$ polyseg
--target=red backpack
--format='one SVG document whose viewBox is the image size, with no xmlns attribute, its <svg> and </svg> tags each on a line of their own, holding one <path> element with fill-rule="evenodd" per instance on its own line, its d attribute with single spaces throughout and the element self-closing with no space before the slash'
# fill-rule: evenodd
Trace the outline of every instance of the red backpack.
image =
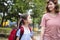
<svg viewBox="0 0 60 40">
<path fill-rule="evenodd" d="M 16 34 L 18 30 L 19 29 L 13 29 L 10 34 L 8 38 L 8 40 L 16 40 L 17 36 L 16 38 Z M 22 27 L 20 27 L 20 31 L 21 29 L 20 34 L 20 40 L 24 32 L 24 28 Z M 29 28 L 31 32 L 31 28 L 29 26 Z"/>
</svg>

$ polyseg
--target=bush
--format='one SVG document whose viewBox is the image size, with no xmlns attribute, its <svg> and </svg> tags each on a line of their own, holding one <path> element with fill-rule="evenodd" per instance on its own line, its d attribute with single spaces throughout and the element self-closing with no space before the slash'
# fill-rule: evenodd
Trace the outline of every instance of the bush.
<svg viewBox="0 0 60 40">
<path fill-rule="evenodd" d="M 4 34 L 9 35 L 11 30 L 13 29 L 10 28 L 0 28 L 0 34 Z"/>
</svg>

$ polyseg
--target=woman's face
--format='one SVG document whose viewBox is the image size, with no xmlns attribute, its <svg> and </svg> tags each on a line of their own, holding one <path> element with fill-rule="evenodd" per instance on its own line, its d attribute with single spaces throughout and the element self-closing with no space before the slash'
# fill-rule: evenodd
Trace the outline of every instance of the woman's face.
<svg viewBox="0 0 60 40">
<path fill-rule="evenodd" d="M 54 3 L 50 1 L 48 4 L 48 8 L 51 12 L 52 11 L 55 9 L 55 4 Z"/>
</svg>

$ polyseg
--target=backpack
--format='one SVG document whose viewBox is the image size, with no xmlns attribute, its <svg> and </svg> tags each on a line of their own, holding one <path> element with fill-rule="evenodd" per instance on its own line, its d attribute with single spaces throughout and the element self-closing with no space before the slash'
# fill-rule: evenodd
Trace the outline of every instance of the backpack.
<svg viewBox="0 0 60 40">
<path fill-rule="evenodd" d="M 8 38 L 8 40 L 16 40 L 17 36 L 16 35 L 17 32 L 20 28 L 20 38 L 19 38 L 20 40 L 24 32 L 24 28 L 22 27 L 21 26 L 18 30 L 17 28 L 12 30 Z M 29 26 L 30 31 L 31 33 L 31 28 Z"/>
</svg>

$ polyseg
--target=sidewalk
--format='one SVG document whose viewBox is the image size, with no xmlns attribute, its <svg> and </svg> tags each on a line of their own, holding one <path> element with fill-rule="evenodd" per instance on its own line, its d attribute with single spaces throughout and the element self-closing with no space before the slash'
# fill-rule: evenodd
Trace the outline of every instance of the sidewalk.
<svg viewBox="0 0 60 40">
<path fill-rule="evenodd" d="M 40 40 L 40 33 L 36 33 L 38 32 L 34 33 L 34 38 L 35 36 L 36 40 Z M 0 36 L 0 40 L 9 40 L 7 38 L 1 37 Z"/>
<path fill-rule="evenodd" d="M 36 40 L 40 40 L 40 35 L 36 36 L 35 35 Z"/>
<path fill-rule="evenodd" d="M 36 40 L 40 40 L 40 33 L 35 33 L 34 36 L 36 39 Z"/>
</svg>

